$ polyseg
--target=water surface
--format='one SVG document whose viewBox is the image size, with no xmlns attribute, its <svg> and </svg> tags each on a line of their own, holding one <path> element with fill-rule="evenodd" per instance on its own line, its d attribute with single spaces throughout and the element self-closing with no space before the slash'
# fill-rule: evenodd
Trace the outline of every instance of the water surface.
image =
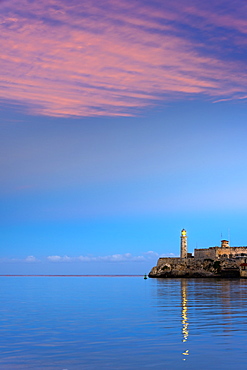
<svg viewBox="0 0 247 370">
<path fill-rule="evenodd" d="M 110 369 L 220 369 L 246 369 L 247 349 L 247 280 L 181 279 L 144 279 L 140 277 L 0 277 L 0 369 Z"/>
</svg>

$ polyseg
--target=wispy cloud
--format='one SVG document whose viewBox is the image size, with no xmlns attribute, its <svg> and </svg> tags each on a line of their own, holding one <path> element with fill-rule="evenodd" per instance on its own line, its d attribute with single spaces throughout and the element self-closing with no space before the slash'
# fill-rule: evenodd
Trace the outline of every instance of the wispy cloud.
<svg viewBox="0 0 247 370">
<path fill-rule="evenodd" d="M 24 260 L 24 262 L 37 262 L 41 261 L 39 260 L 35 257 L 31 255 L 31 256 L 26 257 Z"/>
<path fill-rule="evenodd" d="M 24 258 L 2 258 L 0 259 L 0 263 L 34 263 L 41 262 L 41 260 L 32 255 L 31 255 Z"/>
<path fill-rule="evenodd" d="M 73 259 L 71 257 L 65 256 L 61 257 L 63 256 L 53 255 L 55 256 L 48 256 L 47 259 L 48 261 L 53 262 L 71 262 Z"/>
<path fill-rule="evenodd" d="M 102 256 L 80 256 L 76 257 L 60 256 L 49 256 L 48 255 L 47 260 L 51 262 L 143 262 L 147 260 L 143 255 L 135 256 L 129 253 L 124 253 L 126 254 L 117 254 Z"/>
<path fill-rule="evenodd" d="M 160 255 L 156 252 L 152 251 L 147 251 L 149 252 L 146 252 L 143 254 L 149 258 L 156 258 Z"/>
<path fill-rule="evenodd" d="M 0 263 L 27 263 L 48 262 L 57 263 L 62 262 L 66 262 L 70 263 L 77 262 L 117 262 L 115 263 L 122 262 L 140 262 L 155 261 L 160 256 L 157 252 L 153 251 L 143 252 L 141 255 L 133 255 L 130 253 L 116 254 L 99 256 L 87 255 L 73 256 L 73 257 L 66 255 L 62 256 L 58 255 L 52 255 L 42 258 L 36 258 L 35 256 L 31 255 L 24 258 L 1 258 Z M 174 255 L 173 253 L 169 253 L 161 256 L 173 257 Z"/>
<path fill-rule="evenodd" d="M 2 15 L 0 21 L 1 48 L 0 71 L 1 71 L 0 100 L 25 105 L 29 111 L 36 114 L 59 116 L 132 115 L 145 106 L 157 104 L 162 100 L 201 95 L 216 99 L 231 98 L 246 94 L 247 78 L 244 68 L 243 56 L 245 52 L 247 27 L 245 3 L 238 0 L 233 2 L 237 7 L 234 12 L 230 7 L 224 12 L 211 1 L 207 2 L 207 6 L 196 0 L 185 2 L 179 1 L 175 3 L 158 1 L 154 4 L 145 4 L 139 0 L 131 2 L 124 0 L 106 0 L 102 3 L 94 0 L 85 2 L 75 1 L 42 0 L 38 2 L 10 0 L 1 2 L 0 7 Z"/>
<path fill-rule="evenodd" d="M 118 254 L 109 255 L 103 256 L 94 256 L 90 255 L 74 257 L 62 256 L 54 255 L 56 256 L 49 256 L 48 255 L 47 260 L 51 262 L 144 262 L 154 260 L 158 260 L 156 259 L 160 256 L 157 252 L 153 251 L 147 251 L 149 252 L 144 252 L 143 254 L 135 256 L 130 253 Z M 167 254 L 162 256 L 173 257 L 174 255 L 173 253 L 169 253 Z"/>
</svg>

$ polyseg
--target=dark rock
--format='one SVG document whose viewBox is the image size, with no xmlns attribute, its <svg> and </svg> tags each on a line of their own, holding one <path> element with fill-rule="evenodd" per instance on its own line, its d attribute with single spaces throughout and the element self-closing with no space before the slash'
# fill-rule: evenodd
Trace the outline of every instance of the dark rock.
<svg viewBox="0 0 247 370">
<path fill-rule="evenodd" d="M 149 277 L 154 278 L 170 278 L 191 277 L 195 278 L 204 277 L 228 277 L 232 278 L 236 277 L 240 277 L 240 270 L 239 266 L 242 261 L 239 259 L 220 258 L 215 260 L 207 258 L 208 259 L 194 258 L 160 258 L 157 263 L 157 265 L 153 267 L 149 274 Z"/>
</svg>

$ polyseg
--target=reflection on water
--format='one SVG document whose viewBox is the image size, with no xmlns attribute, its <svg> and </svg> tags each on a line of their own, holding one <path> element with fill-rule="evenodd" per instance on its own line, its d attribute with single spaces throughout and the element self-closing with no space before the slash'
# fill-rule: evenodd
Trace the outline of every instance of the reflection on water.
<svg viewBox="0 0 247 370">
<path fill-rule="evenodd" d="M 179 332 L 182 345 L 179 344 L 179 339 L 173 342 L 173 349 L 177 349 L 182 355 L 182 361 L 187 363 L 183 364 L 191 369 L 196 369 L 196 361 L 200 362 L 200 368 L 219 368 L 230 369 L 235 368 L 237 362 L 239 369 L 246 369 L 245 361 L 247 353 L 246 347 L 247 343 L 247 280 L 241 279 L 224 280 L 210 279 L 156 279 L 157 289 L 157 303 L 160 322 L 167 335 L 167 340 L 166 345 L 168 345 L 170 340 L 178 338 Z M 173 363 L 175 368 L 182 368 L 182 365 L 177 363 L 177 357 L 175 354 Z"/>
<path fill-rule="evenodd" d="M 182 316 L 182 330 L 183 338 L 182 340 L 184 343 L 188 341 L 187 340 L 189 335 L 188 325 L 189 327 L 188 316 L 188 308 L 187 289 L 187 280 L 182 279 L 181 282 L 181 308 Z M 183 353 L 184 356 L 188 356 L 189 355 L 189 351 L 187 348 Z M 183 360 L 186 360 L 186 358 L 183 358 Z"/>
<path fill-rule="evenodd" d="M 231 370 L 236 367 L 240 370 L 246 370 L 247 344 L 247 280 L 185 279 L 101 278 L 19 278 L 0 278 L 0 369 L 27 369 L 36 370 L 41 369 L 96 370 L 167 369 L 177 370 L 218 369 Z"/>
<path fill-rule="evenodd" d="M 187 301 L 188 303 L 187 296 L 187 282 L 186 280 L 182 280 L 181 283 L 181 294 L 182 302 L 181 306 L 182 310 L 182 328 L 183 338 L 183 342 L 186 342 L 188 338 L 189 333 L 188 328 L 189 323 L 188 322 L 188 318 L 187 314 L 188 310 Z"/>
</svg>

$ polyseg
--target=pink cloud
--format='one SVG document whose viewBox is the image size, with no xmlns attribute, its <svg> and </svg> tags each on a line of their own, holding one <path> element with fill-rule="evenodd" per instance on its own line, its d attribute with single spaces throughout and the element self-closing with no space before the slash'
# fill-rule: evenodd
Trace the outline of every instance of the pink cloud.
<svg viewBox="0 0 247 370">
<path fill-rule="evenodd" d="M 139 109 L 149 105 L 159 104 L 160 100 L 180 98 L 186 96 L 203 95 L 217 100 L 237 97 L 246 94 L 247 77 L 238 71 L 242 69 L 242 62 L 237 60 L 229 62 L 215 53 L 208 54 L 198 50 L 204 48 L 202 43 L 184 36 L 177 23 L 190 24 L 190 17 L 197 17 L 194 23 L 197 27 L 206 27 L 208 23 L 244 33 L 247 31 L 247 22 L 238 14 L 214 15 L 213 9 L 202 9 L 196 0 L 186 7 L 181 3 L 174 5 L 167 3 L 167 8 L 158 9 L 150 5 L 143 6 L 137 1 L 130 3 L 124 0 L 118 1 L 105 1 L 102 7 L 95 1 L 84 3 L 53 0 L 36 2 L 11 0 L 0 3 L 3 15 L 0 21 L 1 47 L 0 72 L 1 77 L 0 92 L 0 100 L 24 104 L 31 113 L 55 116 L 133 115 Z"/>
</svg>

